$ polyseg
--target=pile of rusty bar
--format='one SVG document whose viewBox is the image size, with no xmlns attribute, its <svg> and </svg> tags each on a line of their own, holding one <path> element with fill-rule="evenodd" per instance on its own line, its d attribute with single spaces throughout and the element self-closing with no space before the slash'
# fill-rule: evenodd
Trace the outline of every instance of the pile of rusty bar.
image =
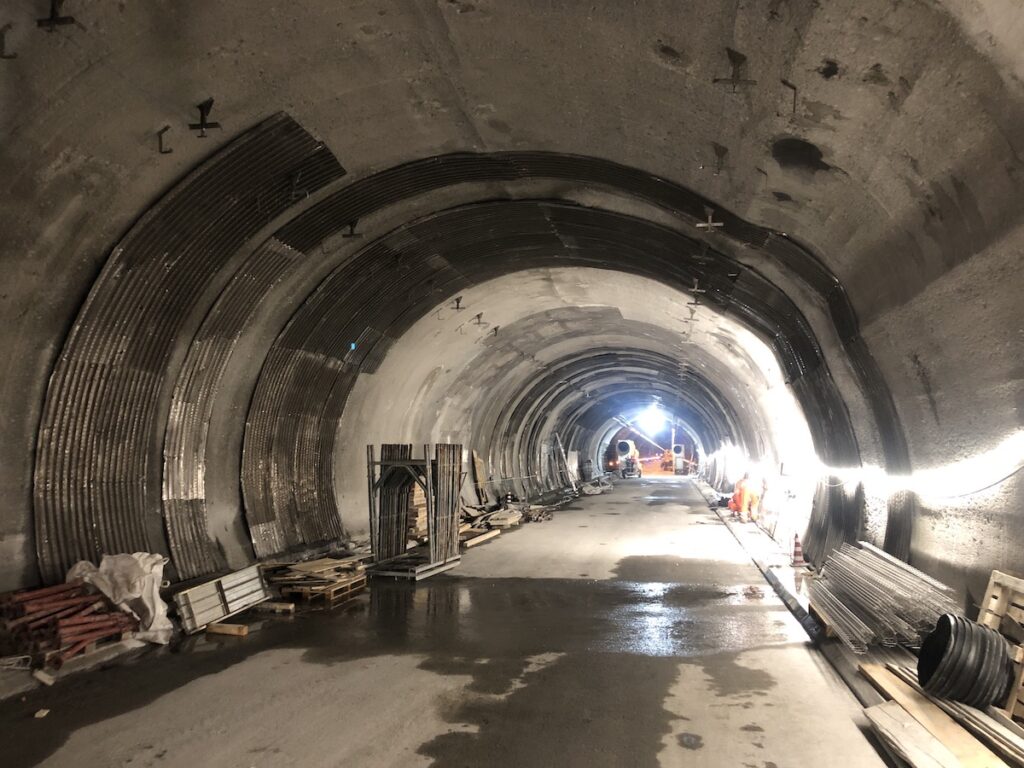
<svg viewBox="0 0 1024 768">
<path fill-rule="evenodd" d="M 18 652 L 30 655 L 34 665 L 60 667 L 64 662 L 103 640 L 120 639 L 123 633 L 136 630 L 138 626 L 137 619 L 112 607 L 103 596 L 88 591 L 89 587 L 79 581 L 44 588 L 0 594 L 0 614 Z"/>
<path fill-rule="evenodd" d="M 428 519 L 430 554 L 432 562 L 445 562 L 459 554 L 459 522 L 461 506 L 460 493 L 462 478 L 462 445 L 439 443 L 436 447 L 435 474 L 433 478 L 434 503 L 428 509 Z"/>
<path fill-rule="evenodd" d="M 887 646 L 904 645 L 917 648 L 942 614 L 963 615 L 951 588 L 866 542 L 859 542 L 857 546 L 845 543 L 828 555 L 820 579 L 816 579 L 811 591 L 811 604 L 823 614 L 830 612 L 835 630 L 855 651 L 865 643 L 877 643 Z M 839 630 L 841 625 L 850 624 L 858 630 L 869 627 L 870 633 L 866 638 L 862 631 L 850 632 L 857 637 L 855 642 L 848 641 Z"/>
</svg>

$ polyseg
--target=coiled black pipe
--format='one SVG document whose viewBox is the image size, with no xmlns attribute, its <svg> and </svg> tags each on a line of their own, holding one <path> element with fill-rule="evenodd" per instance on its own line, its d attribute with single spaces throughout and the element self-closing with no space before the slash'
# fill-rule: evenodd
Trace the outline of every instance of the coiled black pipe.
<svg viewBox="0 0 1024 768">
<path fill-rule="evenodd" d="M 919 684 L 929 693 L 937 697 L 950 699 L 981 708 L 992 704 L 1003 705 L 1013 681 L 1013 669 L 1007 641 L 996 631 L 958 616 L 944 614 L 939 619 L 934 630 L 926 637 L 920 649 L 917 668 Z"/>
</svg>

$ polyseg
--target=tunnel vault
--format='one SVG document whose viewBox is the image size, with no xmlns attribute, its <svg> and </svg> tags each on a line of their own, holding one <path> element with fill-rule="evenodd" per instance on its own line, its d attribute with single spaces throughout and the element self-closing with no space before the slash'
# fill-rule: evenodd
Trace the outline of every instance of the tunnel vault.
<svg viewBox="0 0 1024 768">
<path fill-rule="evenodd" d="M 858 333 L 857 319 L 838 279 L 794 238 L 748 223 L 701 196 L 656 176 L 600 159 L 544 152 L 463 153 L 427 158 L 351 181 L 330 150 L 285 114 L 277 114 L 243 134 L 192 172 L 143 215 L 112 251 L 65 341 L 46 394 L 35 465 L 35 519 L 39 567 L 46 581 L 58 580 L 71 563 L 116 551 L 168 551 L 179 579 L 223 569 L 225 561 L 209 534 L 206 485 L 237 467 L 253 552 L 265 556 L 341 537 L 332 459 L 338 422 L 357 376 L 374 371 L 402 331 L 455 292 L 503 274 L 545 266 L 602 268 L 644 276 L 693 295 L 752 330 L 773 349 L 804 412 L 819 455 L 829 465 L 848 466 L 860 462 L 856 436 L 814 331 L 788 293 L 735 254 L 753 251 L 814 293 L 829 316 L 875 417 L 889 469 L 908 467 L 905 441 L 888 389 Z M 698 425 L 709 434 L 736 430 L 737 420 L 711 383 L 691 376 L 684 393 L 676 361 L 638 350 L 609 349 L 567 360 L 508 404 L 491 461 L 507 468 L 535 450 L 535 438 L 511 440 L 529 420 L 524 411 L 564 399 L 568 380 L 590 387 L 597 397 L 585 404 L 568 402 L 563 428 L 575 439 L 598 421 L 602 373 L 605 387 L 620 387 L 633 367 L 663 396 L 699 414 Z M 649 218 L 563 199 L 546 182 L 573 189 L 602 190 L 659 212 Z M 265 315 L 281 289 L 307 270 L 320 280 L 278 315 Z M 406 222 L 373 237 L 361 231 L 364 222 L 417 199 L 432 207 L 405 210 Z M 253 324 L 289 314 L 266 349 L 239 348 Z M 230 398 L 238 443 L 223 440 L 211 428 L 218 403 Z M 890 509 L 887 538 L 905 556 L 908 521 L 904 509 Z M 239 364 L 249 370 L 247 386 L 232 370 Z M 709 235 L 693 226 L 708 219 L 716 223 Z M 856 519 L 843 521 L 842 530 L 860 529 Z"/>
</svg>

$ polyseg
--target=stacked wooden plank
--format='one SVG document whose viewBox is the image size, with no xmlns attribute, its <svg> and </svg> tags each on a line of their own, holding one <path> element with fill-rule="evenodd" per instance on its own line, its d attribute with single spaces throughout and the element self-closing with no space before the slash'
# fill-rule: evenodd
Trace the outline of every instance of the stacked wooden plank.
<svg viewBox="0 0 1024 768">
<path fill-rule="evenodd" d="M 986 592 L 981 602 L 978 623 L 1001 632 L 1012 642 L 1018 643 L 1014 650 L 1015 678 L 1008 699 L 1003 708 L 1008 717 L 1024 719 L 1024 646 L 1018 644 L 1024 640 L 1024 580 L 994 569 L 991 574 Z"/>
<path fill-rule="evenodd" d="M 271 585 L 278 587 L 283 597 L 313 604 L 320 604 L 328 608 L 334 608 L 355 598 L 366 589 L 365 558 L 358 556 L 343 558 L 322 558 L 307 562 L 270 564 L 264 567 L 266 578 Z"/>
<path fill-rule="evenodd" d="M 57 668 L 70 658 L 90 650 L 102 642 L 120 640 L 125 633 L 138 629 L 138 619 L 115 608 L 101 595 L 89 592 L 89 588 L 80 580 L 70 583 L 32 590 L 23 590 L 0 595 L 0 614 L 18 652 L 32 657 L 33 664 L 37 666 L 49 665 Z"/>
<path fill-rule="evenodd" d="M 427 506 L 424 490 L 418 483 L 414 483 L 412 487 L 411 499 L 407 514 L 408 537 L 420 541 L 426 541 L 429 535 Z"/>
<path fill-rule="evenodd" d="M 962 703 L 931 696 L 918 685 L 915 673 L 907 668 L 887 663 L 886 669 L 924 696 L 977 738 L 984 742 L 1013 765 L 1024 766 L 1024 731 L 1007 720 L 1000 721 L 987 713 Z"/>
<path fill-rule="evenodd" d="M 865 709 L 865 713 L 882 740 L 901 760 L 915 768 L 969 766 L 973 768 L 1004 768 L 1009 764 L 960 724 L 933 699 L 925 694 L 912 680 L 878 664 L 865 664 L 860 667 L 862 673 L 881 693 L 892 701 Z M 1013 764 L 1021 764 L 1014 759 Z"/>
<path fill-rule="evenodd" d="M 183 629 L 189 634 L 195 633 L 213 624 L 271 598 L 259 566 L 254 565 L 176 593 L 174 599 Z"/>
</svg>

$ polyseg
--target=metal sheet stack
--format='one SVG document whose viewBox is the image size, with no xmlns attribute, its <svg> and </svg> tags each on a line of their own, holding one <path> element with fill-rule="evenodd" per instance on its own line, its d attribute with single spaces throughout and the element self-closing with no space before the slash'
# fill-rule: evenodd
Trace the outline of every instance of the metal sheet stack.
<svg viewBox="0 0 1024 768">
<path fill-rule="evenodd" d="M 462 478 L 462 444 L 437 444 L 435 448 L 436 452 L 435 476 L 433 487 L 435 497 L 432 512 L 428 517 L 429 543 L 432 562 L 444 562 L 459 554 L 460 493 Z"/>
<path fill-rule="evenodd" d="M 827 557 L 821 576 L 811 581 L 809 588 L 812 606 L 854 653 L 864 653 L 870 644 L 919 646 L 924 635 L 931 631 L 941 614 L 963 615 L 951 588 L 866 542 L 858 542 L 857 546 L 844 543 Z"/>
<path fill-rule="evenodd" d="M 271 598 L 260 567 L 254 565 L 178 592 L 173 597 L 183 629 L 190 635 L 218 622 Z"/>
<path fill-rule="evenodd" d="M 382 480 L 378 492 L 376 515 L 371 517 L 371 542 L 375 560 L 382 561 L 393 558 L 405 553 L 407 546 L 407 515 L 411 500 L 413 486 L 415 481 L 410 473 L 399 467 L 395 467 L 390 471 L 382 472 Z M 381 444 L 381 462 L 412 461 L 412 446 L 408 444 Z"/>
</svg>

